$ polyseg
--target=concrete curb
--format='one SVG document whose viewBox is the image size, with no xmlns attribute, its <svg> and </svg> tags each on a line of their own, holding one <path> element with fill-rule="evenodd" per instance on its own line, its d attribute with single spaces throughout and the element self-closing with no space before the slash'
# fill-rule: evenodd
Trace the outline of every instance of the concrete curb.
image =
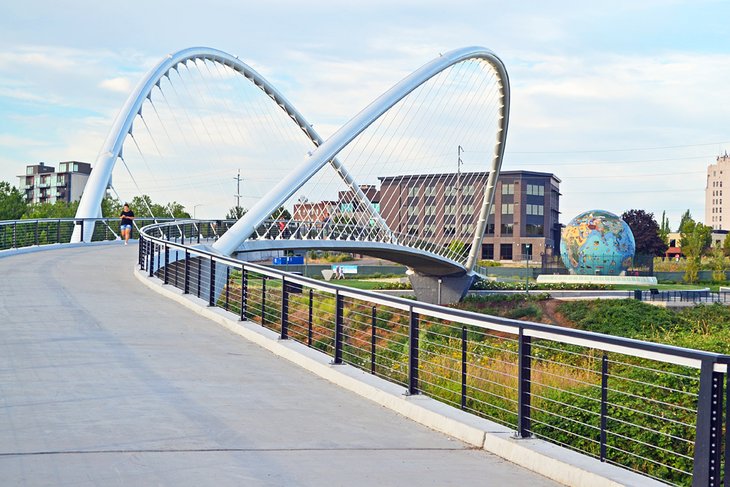
<svg viewBox="0 0 730 487">
<path fill-rule="evenodd" d="M 333 383 L 375 402 L 425 426 L 460 440 L 474 447 L 482 449 L 562 484 L 577 487 L 616 487 L 661 486 L 665 484 L 596 459 L 538 439 L 517 439 L 509 428 L 475 416 L 422 395 L 407 396 L 403 387 L 384 380 L 348 365 L 333 365 L 329 356 L 291 340 L 281 340 L 278 334 L 252 322 L 242 322 L 231 318 L 232 314 L 218 308 L 208 307 L 206 302 L 191 295 L 185 295 L 178 289 L 171 286 L 164 286 L 160 280 L 149 277 L 136 268 L 134 274 L 137 279 L 154 291 L 181 304 L 204 317 L 213 321 L 242 337 L 280 356 Z"/>
</svg>

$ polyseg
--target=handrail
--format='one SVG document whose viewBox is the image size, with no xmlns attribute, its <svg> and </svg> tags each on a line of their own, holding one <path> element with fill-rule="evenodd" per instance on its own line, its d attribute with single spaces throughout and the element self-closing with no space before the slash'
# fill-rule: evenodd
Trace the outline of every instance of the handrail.
<svg viewBox="0 0 730 487">
<path fill-rule="evenodd" d="M 467 320 L 476 326 L 498 325 L 498 331 L 508 331 L 515 333 L 520 329 L 528 331 L 531 336 L 554 339 L 559 338 L 570 339 L 572 344 L 579 339 L 581 345 L 588 346 L 616 347 L 613 351 L 625 354 L 633 349 L 656 354 L 656 360 L 699 368 L 702 361 L 711 360 L 720 364 L 730 364 L 730 356 L 722 354 L 704 351 L 581 330 L 572 329 L 551 325 L 486 315 L 422 302 L 416 302 L 395 296 L 364 290 L 359 290 L 294 274 L 281 270 L 240 260 L 219 254 L 203 248 L 181 244 L 147 233 L 165 224 L 144 226 L 140 231 L 144 238 L 161 245 L 204 256 L 217 262 L 234 266 L 239 266 L 273 278 L 284 278 L 288 281 L 331 293 L 338 292 L 345 296 L 367 299 L 403 310 L 408 310 L 412 308 L 420 313 L 428 313 L 435 317 L 453 320 Z M 668 357 L 674 357 L 691 360 L 672 361 Z M 726 366 L 716 367 L 716 371 L 725 372 Z M 644 359 L 648 357 L 636 354 Z"/>
</svg>

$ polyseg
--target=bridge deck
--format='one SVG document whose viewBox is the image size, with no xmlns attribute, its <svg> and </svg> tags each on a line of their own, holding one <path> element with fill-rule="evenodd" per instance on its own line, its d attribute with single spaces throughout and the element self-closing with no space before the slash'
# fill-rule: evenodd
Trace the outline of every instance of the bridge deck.
<svg viewBox="0 0 730 487">
<path fill-rule="evenodd" d="M 0 472 L 5 485 L 299 485 L 518 485 L 545 486 L 557 484 L 496 457 L 436 433 L 318 378 L 236 336 L 144 288 L 131 276 L 137 247 L 116 245 L 46 251 L 0 258 Z"/>
</svg>

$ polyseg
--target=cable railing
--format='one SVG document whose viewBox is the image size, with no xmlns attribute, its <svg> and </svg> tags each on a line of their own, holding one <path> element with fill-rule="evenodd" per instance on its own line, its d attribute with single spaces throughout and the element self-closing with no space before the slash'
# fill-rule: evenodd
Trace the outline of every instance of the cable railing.
<svg viewBox="0 0 730 487">
<path fill-rule="evenodd" d="M 58 218 L 54 219 L 29 219 L 0 221 L 0 250 L 18 249 L 27 247 L 69 243 L 74 231 L 77 226 L 81 229 L 83 241 L 83 227 L 82 220 L 71 218 Z M 94 226 L 94 231 L 91 241 L 106 241 L 119 239 L 120 233 L 119 229 L 120 219 L 116 218 L 105 218 L 93 219 L 99 224 Z M 133 223 L 131 238 L 135 239 L 139 238 L 139 228 L 154 223 L 175 221 L 171 218 L 158 218 L 136 217 Z"/>
<path fill-rule="evenodd" d="M 184 223 L 145 226 L 140 236 L 139 265 L 146 273 L 204 301 L 207 305 L 221 307 L 238 319 L 255 322 L 277 333 L 281 338 L 294 340 L 332 356 L 334 364 L 348 364 L 403 386 L 408 394 L 423 394 L 460 409 L 514 429 L 518 438 L 537 437 L 673 485 L 720 485 L 720 480 L 730 481 L 726 471 L 727 417 L 725 396 L 729 356 L 542 324 L 483 315 L 335 285 L 215 254 L 193 246 L 198 241 Z"/>
</svg>

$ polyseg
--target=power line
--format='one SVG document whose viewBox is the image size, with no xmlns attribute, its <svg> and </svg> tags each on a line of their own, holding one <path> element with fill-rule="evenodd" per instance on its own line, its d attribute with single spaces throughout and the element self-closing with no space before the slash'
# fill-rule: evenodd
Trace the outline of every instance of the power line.
<svg viewBox="0 0 730 487">
<path fill-rule="evenodd" d="M 618 152 L 644 151 L 651 150 L 674 149 L 680 148 L 699 147 L 718 145 L 730 144 L 730 141 L 726 141 L 722 142 L 718 142 L 698 144 L 677 145 L 671 146 L 646 147 L 640 148 L 608 149 L 584 150 L 545 151 L 507 151 L 508 154 L 559 154 L 582 153 L 595 153 Z"/>
</svg>

